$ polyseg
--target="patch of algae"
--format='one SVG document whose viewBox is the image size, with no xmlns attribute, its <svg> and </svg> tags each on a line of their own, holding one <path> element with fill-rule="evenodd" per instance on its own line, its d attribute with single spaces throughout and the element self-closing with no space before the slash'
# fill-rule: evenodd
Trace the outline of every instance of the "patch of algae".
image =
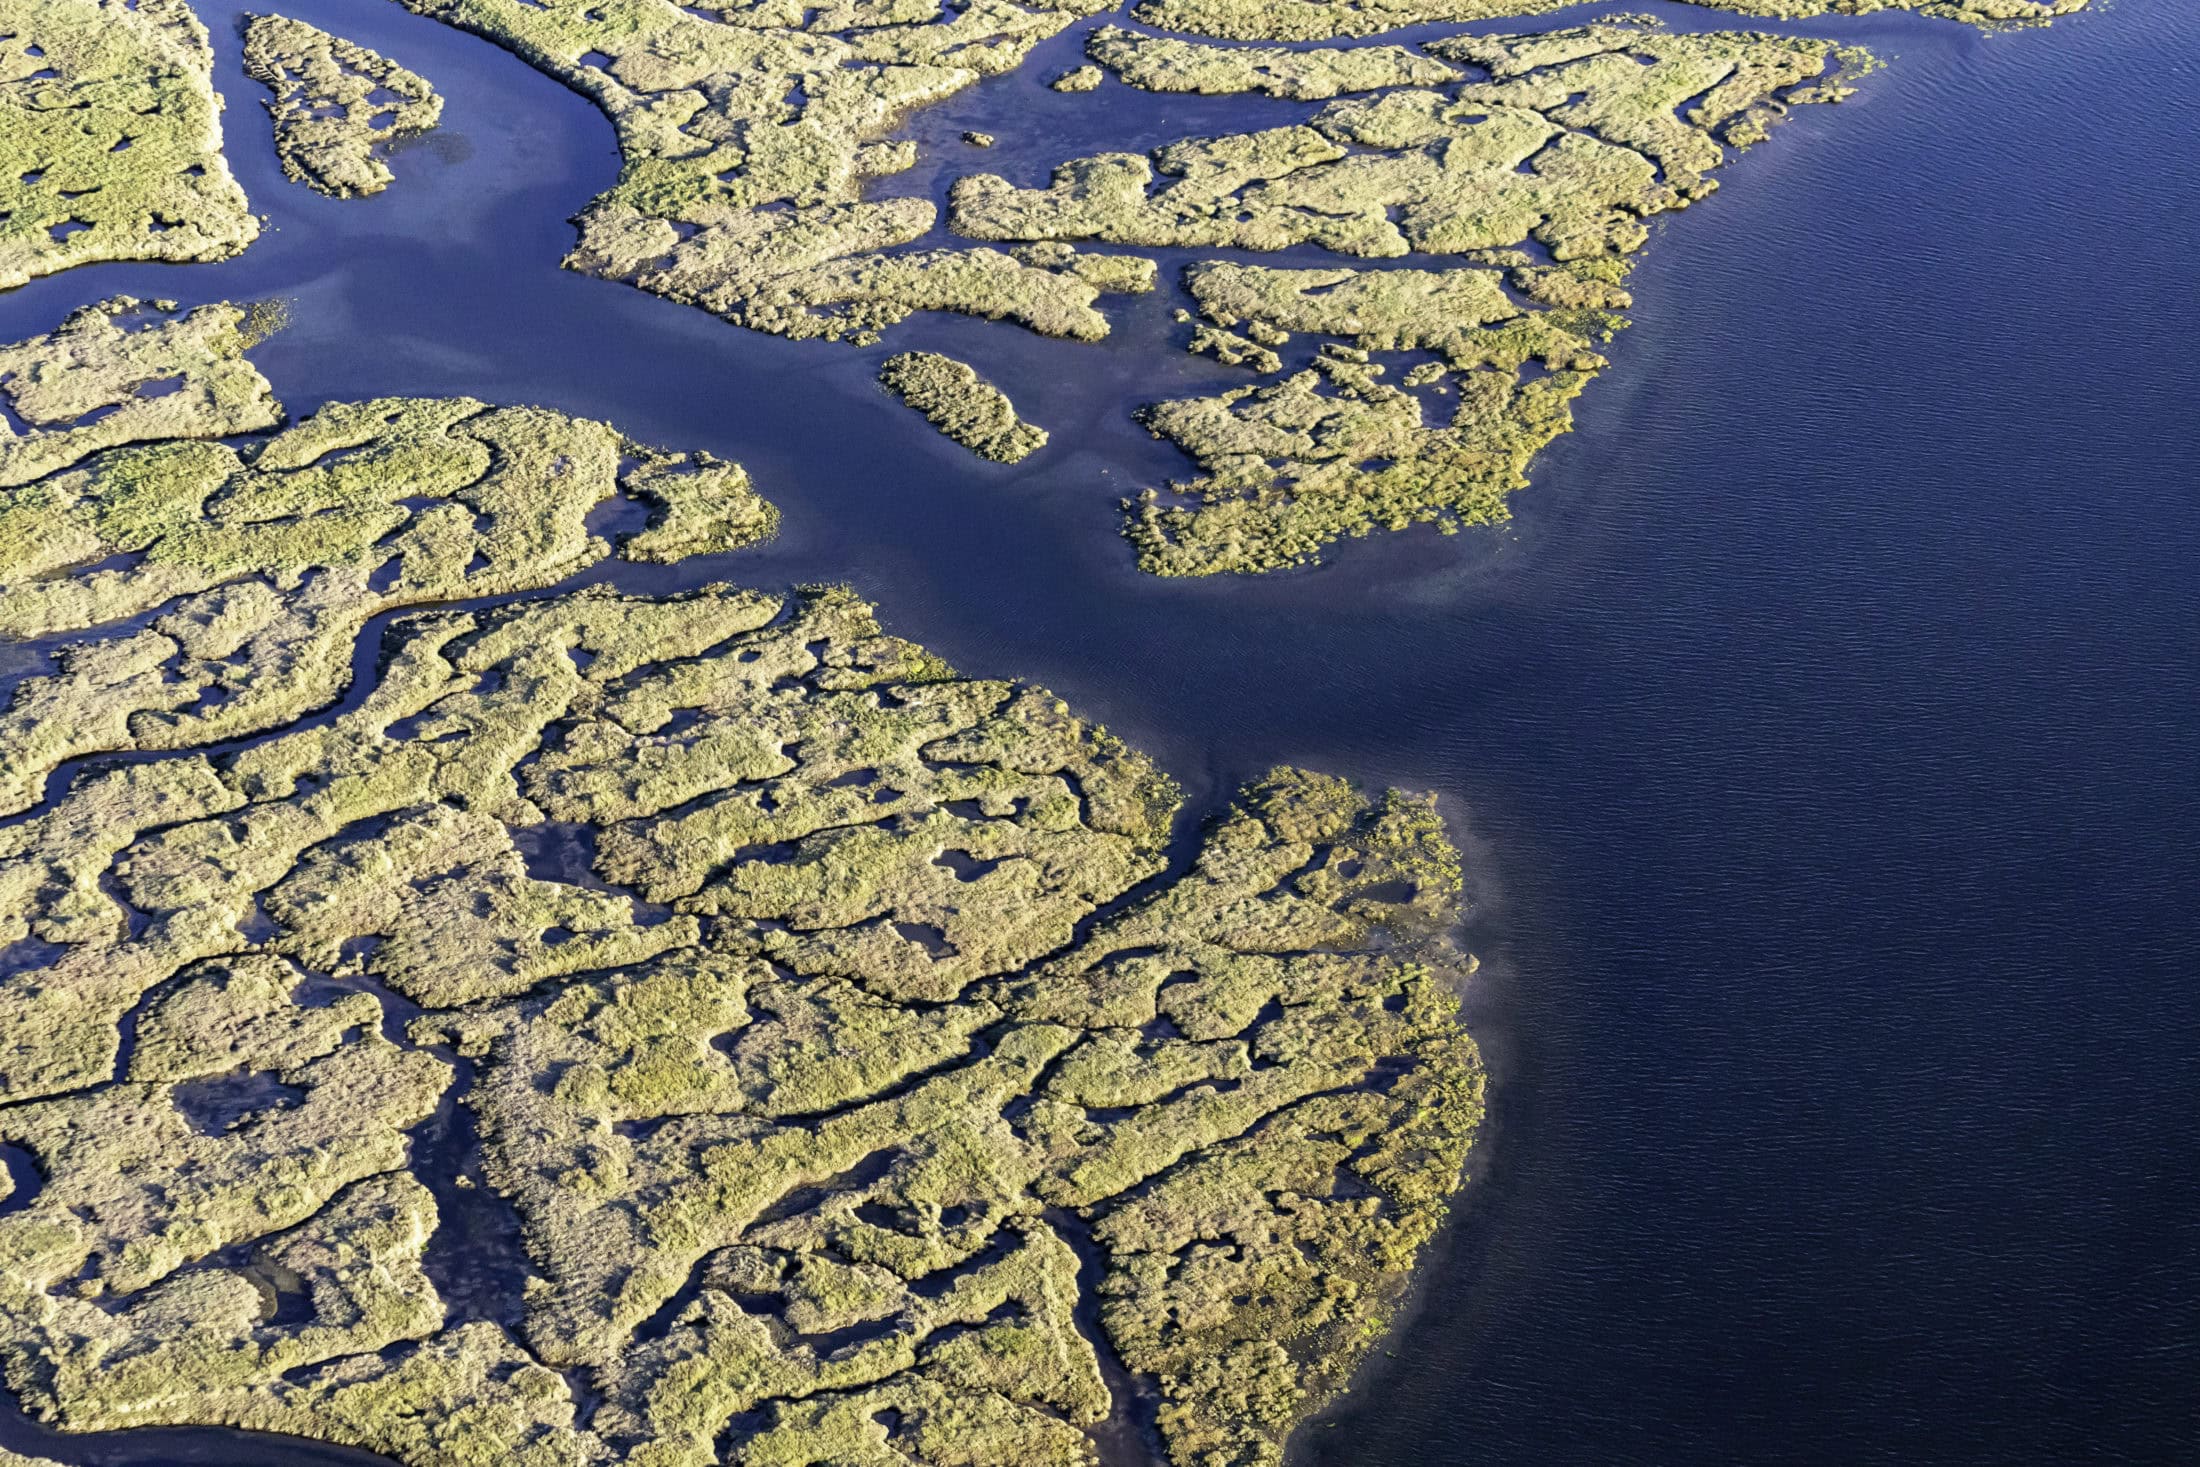
<svg viewBox="0 0 2200 1467">
<path fill-rule="evenodd" d="M 1578 0 L 1139 0 L 1130 13 L 1142 23 L 1163 29 L 1241 41 L 1312 41 L 1364 36 L 1412 25 L 1482 21 L 1540 14 L 1574 5 Z M 1988 28 L 2043 24 L 2086 8 L 2091 0 L 1685 0 L 1690 4 L 1759 18 L 1791 20 L 1908 11 Z"/>
<path fill-rule="evenodd" d="M 1105 0 L 992 0 L 803 6 L 760 0 L 677 6 L 666 0 L 404 0 L 409 8 L 488 37 L 594 99 L 616 126 L 625 163 L 619 183 L 579 216 L 580 239 L 566 264 L 691 304 L 760 331 L 865 342 L 916 311 L 939 310 L 1014 321 L 1048 335 L 1094 341 L 1109 329 L 1093 303 L 1103 291 L 1151 289 L 1151 274 L 1062 252 L 1033 260 L 990 248 L 904 249 L 934 230 L 938 210 L 926 199 L 862 200 L 864 182 L 914 166 L 915 145 L 885 139 L 902 114 L 1018 66 L 1034 46 Z"/>
<path fill-rule="evenodd" d="M 1189 267 L 1184 282 L 1202 313 L 1187 345 L 1280 380 L 1144 409 L 1143 422 L 1192 457 L 1203 476 L 1142 497 L 1125 527 L 1147 570 L 1176 575 L 1266 571 L 1311 561 L 1334 539 L 1426 521 L 1447 530 L 1501 519 L 1533 456 L 1570 425 L 1570 401 L 1607 363 L 1598 348 L 1623 326 L 1629 258 L 1648 241 L 1648 219 L 1707 197 L 1732 149 L 1758 142 L 1789 104 L 1839 100 L 1870 59 L 1827 41 L 1745 33 L 1667 34 L 1647 23 L 1603 23 L 1529 36 L 1456 36 L 1422 48 L 1479 79 L 1331 102 L 1304 124 L 1176 143 L 1148 155 L 1106 154 L 1062 164 L 1047 188 L 1021 189 L 988 174 L 962 179 L 953 190 L 954 227 L 977 238 L 1274 251 L 1310 246 L 1365 259 L 1449 256 L 1443 268 L 1267 268 L 1215 260 Z M 1209 90 L 1272 90 L 1267 58 L 1379 53 L 1250 50 L 1146 39 L 1124 44 L 1165 57 L 1210 52 L 1183 67 Z M 1297 337 L 1314 338 L 1314 360 L 1289 370 L 1281 350 Z"/>
<path fill-rule="evenodd" d="M 1036 688 L 958 676 L 835 589 L 784 599 L 715 586 L 664 600 L 591 589 L 487 610 L 414 614 L 385 634 L 379 683 L 359 706 L 215 759 L 185 752 L 92 771 L 0 836 L 0 1136 L 35 1160 L 38 1182 L 0 1204 L 0 1365 L 27 1405 L 72 1429 L 214 1421 L 354 1443 L 418 1464 L 1095 1463 L 1090 1427 L 1117 1411 L 1105 1359 L 1149 1382 L 1173 1462 L 1266 1464 L 1378 1334 L 1455 1183 L 1480 1113 L 1480 1067 L 1456 1020 L 1458 865 L 1430 803 L 1283 769 L 1246 789 L 1181 875 L 1163 875 L 1178 792 L 1149 762 Z M 498 1307 L 455 1308 L 436 1288 L 443 1209 L 425 1181 L 488 1190 L 517 1210 L 529 1277 Z M 454 1102 L 473 1118 L 478 1152 L 433 1151 Z M 593 869 L 539 869 L 553 835 Z"/>
<path fill-rule="evenodd" d="M 590 528 L 590 514 L 619 495 L 653 505 L 651 525 L 615 551 L 645 561 L 737 547 L 768 535 L 776 517 L 738 468 L 704 454 L 670 455 L 628 441 L 607 425 L 538 409 L 490 407 L 470 400 L 389 399 L 332 405 L 274 437 L 241 445 L 173 439 L 124 448 L 103 446 L 163 431 L 209 436 L 268 426 L 277 410 L 266 384 L 243 357 L 237 308 L 212 306 L 161 326 L 124 332 L 120 304 L 79 313 L 52 336 L 0 349 L 0 379 L 32 433 L 0 443 L 0 636 L 81 633 L 55 655 L 56 671 L 22 680 L 0 718 L 0 811 L 26 808 L 59 763 L 91 752 L 179 748 L 273 729 L 335 699 L 351 678 L 354 643 L 368 619 L 399 607 L 545 588 L 616 552 Z M 71 426 L 88 406 L 119 405 L 95 424 Z M 144 397 L 147 380 L 183 384 L 165 397 Z"/>
<path fill-rule="evenodd" d="M 333 197 L 378 194 L 394 179 L 381 153 L 395 139 L 432 130 L 441 117 L 442 101 L 425 79 L 367 48 L 294 19 L 273 15 L 250 16 L 245 32 L 244 66 L 247 74 L 274 94 L 267 106 L 273 120 L 276 148 L 287 177 Z"/>
<path fill-rule="evenodd" d="M 965 363 L 934 353 L 909 351 L 888 359 L 880 370 L 881 383 L 928 418 L 941 433 L 983 457 L 1005 463 L 1016 463 L 1047 443 L 1047 431 L 1019 419 L 1009 398 Z"/>
<path fill-rule="evenodd" d="M 204 261 L 231 257 L 256 237 L 258 226 L 221 153 L 220 99 L 210 83 L 213 55 L 206 31 L 183 0 L 0 0 L 0 290 L 80 264 L 102 261 Z"/>
</svg>

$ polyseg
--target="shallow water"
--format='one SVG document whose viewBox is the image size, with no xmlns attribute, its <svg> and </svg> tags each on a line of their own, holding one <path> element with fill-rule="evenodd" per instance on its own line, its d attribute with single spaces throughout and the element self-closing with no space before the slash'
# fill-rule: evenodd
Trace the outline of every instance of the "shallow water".
<svg viewBox="0 0 2200 1467">
<path fill-rule="evenodd" d="M 1240 375 L 1175 348 L 1167 294 L 1106 302 L 1117 334 L 1089 347 L 966 320 L 913 323 L 870 351 L 757 337 L 625 287 L 558 271 L 572 213 L 616 174 L 610 129 L 589 104 L 488 45 L 375 0 L 304 0 L 287 7 L 427 74 L 450 98 L 442 137 L 404 150 L 385 196 L 332 202 L 280 179 L 231 25 L 240 5 L 199 3 L 221 49 L 232 162 L 271 231 L 222 266 L 83 268 L 0 297 L 0 338 L 16 339 L 107 293 L 295 300 L 296 325 L 254 353 L 293 412 L 369 393 L 463 393 L 605 416 L 638 436 L 742 460 L 787 516 L 773 546 L 672 572 L 620 565 L 601 574 L 637 587 L 844 578 L 878 601 L 889 625 L 975 672 L 1038 678 L 1163 760 L 1204 808 L 1279 759 L 1443 791 L 1477 858 L 1473 1019 L 1494 1067 L 1492 1122 L 1414 1314 L 1350 1399 L 1300 1437 L 1307 1463 L 2163 1462 L 2200 1452 L 2200 1222 L 2193 1213 L 2200 797 L 2193 691 L 2200 680 L 2200 300 L 2189 262 L 2200 206 L 2200 12 L 2179 0 L 2121 0 L 2049 31 L 1987 38 L 1910 18 L 1802 26 L 1875 44 L 1893 60 L 1850 105 L 1803 110 L 1726 173 L 1720 195 L 1664 225 L 1635 281 L 1636 321 L 1502 531 L 1359 542 L 1318 571 L 1254 581 L 1160 582 L 1138 575 L 1114 529 L 1114 497 L 1181 468 L 1123 409 Z M 977 167 L 1029 182 L 1077 152 L 1298 115 L 1297 104 L 1172 98 L 1130 130 L 1043 86 L 1077 51 L 1067 38 L 911 125 L 946 166 L 893 184 L 927 192 Z M 1006 385 L 1055 445 L 1015 469 L 979 463 L 883 396 L 870 379 L 880 356 L 916 344 L 958 353 Z M 360 1454 L 201 1431 L 54 1444 L 0 1420 L 0 1442 L 81 1463 L 352 1463 Z M 1003 135 L 990 153 L 956 142 L 965 127 Z M 1677 24 L 1736 22 L 1665 4 Z"/>
</svg>

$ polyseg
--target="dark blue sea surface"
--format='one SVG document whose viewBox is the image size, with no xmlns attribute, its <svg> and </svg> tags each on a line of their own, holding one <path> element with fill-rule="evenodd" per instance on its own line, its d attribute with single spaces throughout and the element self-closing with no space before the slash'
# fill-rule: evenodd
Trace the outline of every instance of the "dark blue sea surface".
<svg viewBox="0 0 2200 1467">
<path fill-rule="evenodd" d="M 326 201 L 280 179 L 224 1 L 199 4 L 221 46 L 232 160 L 271 232 L 221 266 L 83 268 L 0 297 L 0 340 L 26 336 L 106 293 L 294 300 L 295 324 L 254 353 L 294 413 L 363 394 L 462 393 L 604 416 L 640 437 L 742 460 L 786 516 L 771 547 L 670 570 L 605 569 L 633 587 L 845 579 L 880 603 L 888 625 L 974 672 L 1039 679 L 1162 759 L 1205 813 L 1278 760 L 1440 791 L 1474 858 L 1470 1016 L 1493 1069 L 1491 1121 L 1409 1316 L 1349 1396 L 1298 1438 L 1304 1464 L 2181 1463 L 2200 1451 L 2200 59 L 2200 8 L 2185 0 L 2115 0 L 2049 30 L 1990 36 L 1908 15 L 1780 26 L 1870 43 L 1891 61 L 1849 105 L 1805 108 L 1727 171 L 1716 197 L 1661 224 L 1635 281 L 1636 321 L 1501 530 L 1356 541 L 1315 571 L 1254 580 L 1161 581 L 1139 575 L 1116 531 L 1116 498 L 1185 468 L 1126 416 L 1132 404 L 1244 379 L 1180 349 L 1174 291 L 1109 302 L 1117 333 L 1086 347 L 962 319 L 913 323 L 873 350 L 762 338 L 629 288 L 558 271 L 571 215 L 617 174 L 611 129 L 590 105 L 499 50 L 376 0 L 299 0 L 284 9 L 381 48 L 449 96 L 445 132 L 398 154 L 396 186 L 372 201 Z M 1135 121 L 1043 85 L 1077 58 L 1077 33 L 910 124 L 931 155 L 892 191 L 934 193 L 980 167 L 1034 184 L 1063 156 L 1302 115 L 1295 104 L 1105 93 Z M 1016 469 L 977 463 L 875 388 L 878 359 L 913 344 L 956 352 L 1004 384 L 1055 444 Z M 0 1442 L 81 1463 L 339 1463 L 358 1455 L 207 1433 L 67 1442 L 0 1419 Z M 1692 29 L 1755 22 L 1638 0 Z M 1002 134 L 987 154 L 955 141 L 966 127 Z"/>
</svg>

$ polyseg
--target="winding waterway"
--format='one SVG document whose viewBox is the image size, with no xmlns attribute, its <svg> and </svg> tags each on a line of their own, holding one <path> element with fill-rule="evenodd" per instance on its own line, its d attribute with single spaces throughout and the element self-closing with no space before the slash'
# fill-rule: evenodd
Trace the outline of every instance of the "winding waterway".
<svg viewBox="0 0 2200 1467">
<path fill-rule="evenodd" d="M 426 74 L 449 99 L 443 132 L 402 152 L 386 195 L 338 203 L 283 182 L 239 58 L 232 0 L 199 0 L 220 49 L 230 157 L 268 232 L 221 266 L 80 268 L 0 297 L 0 340 L 31 335 L 101 295 L 292 299 L 295 324 L 253 353 L 293 414 L 361 395 L 461 393 L 605 417 L 638 437 L 739 459 L 785 513 L 785 534 L 758 552 L 597 575 L 638 588 L 844 579 L 878 602 L 888 625 L 974 672 L 1040 680 L 1160 759 L 1203 811 L 1278 760 L 1442 791 L 1476 858 L 1471 1019 L 1493 1065 L 1492 1119 L 1412 1315 L 1346 1402 L 1300 1435 L 1305 1463 L 2155 1463 L 2200 1453 L 2200 1223 L 2193 1208 L 2200 957 L 2200 410 L 2200 11 L 2183 0 L 2119 0 L 2046 32 L 1990 37 L 1909 17 L 1793 27 L 1869 43 L 1893 61 L 1850 105 L 1804 109 L 1726 173 L 1718 197 L 1663 224 L 1635 281 L 1636 321 L 1501 531 L 1351 543 L 1316 571 L 1254 580 L 1162 581 L 1139 575 L 1115 532 L 1115 498 L 1181 467 L 1124 409 L 1234 374 L 1162 345 L 1175 292 L 1108 304 L 1116 334 L 1082 347 L 970 320 L 923 321 L 868 352 L 760 337 L 626 287 L 559 271 L 570 215 L 617 174 L 610 128 L 589 103 L 487 44 L 375 0 L 299 0 L 284 6 Z M 978 165 L 1030 184 L 1057 158 L 1292 114 L 1291 103 L 1142 98 L 1143 121 L 1094 134 L 1090 104 L 1043 85 L 1077 53 L 1082 26 L 913 124 L 944 165 L 894 182 L 925 190 Z M 952 351 L 1004 385 L 1057 445 L 1014 469 L 979 463 L 887 399 L 871 380 L 881 355 L 914 345 Z M 77 1463 L 358 1463 L 361 1453 L 204 1431 L 60 1441 L 4 1419 L 0 1443 Z M 1641 4 L 1693 29 L 1735 21 L 1689 7 Z M 1002 134 L 991 154 L 957 153 L 966 127 Z"/>
</svg>

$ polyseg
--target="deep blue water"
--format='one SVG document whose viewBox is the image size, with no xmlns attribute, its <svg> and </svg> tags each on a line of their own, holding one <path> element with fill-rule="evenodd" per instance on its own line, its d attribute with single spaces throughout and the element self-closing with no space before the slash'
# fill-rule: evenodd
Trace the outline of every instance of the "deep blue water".
<svg viewBox="0 0 2200 1467">
<path fill-rule="evenodd" d="M 1663 225 L 1636 280 L 1636 321 L 1502 531 L 1355 543 L 1318 571 L 1255 581 L 1161 582 L 1138 576 L 1114 530 L 1114 498 L 1181 466 L 1126 419 L 1127 404 L 1237 377 L 1166 344 L 1170 294 L 1113 304 L 1117 335 L 1091 348 L 965 320 L 923 324 L 870 351 L 758 338 L 634 290 L 556 271 L 571 214 L 616 173 L 609 126 L 584 102 L 490 47 L 373 0 L 302 0 L 288 9 L 389 51 L 449 94 L 447 145 L 407 150 L 388 195 L 342 204 L 282 183 L 222 3 L 200 5 L 222 44 L 233 162 L 273 232 L 233 263 L 82 269 L 0 297 L 0 338 L 24 336 L 104 293 L 295 298 L 297 324 L 254 354 L 293 410 L 375 392 L 465 392 L 606 416 L 638 435 L 741 459 L 787 513 L 781 540 L 676 578 L 848 579 L 881 603 L 889 625 L 975 672 L 1036 677 L 1164 759 L 1203 810 L 1279 759 L 1442 791 L 1476 858 L 1472 1019 L 1494 1069 L 1492 1121 L 1414 1313 L 1352 1397 L 1300 1438 L 1305 1463 L 2170 1463 L 2200 1459 L 2200 1018 L 2200 721 L 2200 286 L 2200 9 L 2183 0 L 2120 0 L 2049 31 L 1991 37 L 1911 18 L 1798 26 L 1874 43 L 1893 60 L 1850 105 L 1805 109 L 1726 173 L 1718 196 Z M 1077 51 L 1074 38 L 913 123 L 947 162 L 893 186 L 924 191 L 980 165 L 1034 183 L 1061 156 L 1300 112 L 1289 104 L 1167 98 L 1132 129 L 1042 85 Z M 978 464 L 877 392 L 876 360 L 912 342 L 958 352 L 1004 383 L 1057 443 L 1016 470 Z M 40 1451 L 134 1467 L 183 1458 L 146 1441 Z M 256 1443 L 231 1460 L 289 1464 L 353 1459 Z M 951 141 L 970 126 L 1004 135 L 987 155 Z M 1733 20 L 1663 4 L 1694 27 Z"/>
</svg>

